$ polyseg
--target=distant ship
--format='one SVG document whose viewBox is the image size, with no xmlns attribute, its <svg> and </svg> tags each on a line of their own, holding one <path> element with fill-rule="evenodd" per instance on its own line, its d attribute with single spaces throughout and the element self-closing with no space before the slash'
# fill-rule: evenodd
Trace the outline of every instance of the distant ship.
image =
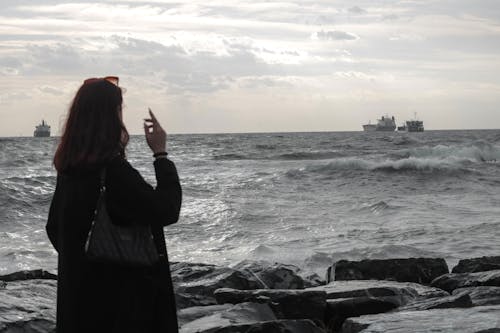
<svg viewBox="0 0 500 333">
<path fill-rule="evenodd" d="M 50 137 L 50 126 L 43 121 L 45 120 L 42 120 L 41 124 L 37 125 L 35 130 L 34 133 L 34 137 Z"/>
<path fill-rule="evenodd" d="M 370 124 L 363 125 L 363 130 L 367 132 L 377 131 L 392 132 L 396 130 L 396 124 L 394 116 L 390 117 L 386 115 L 387 116 L 382 116 L 380 120 L 379 118 L 376 125 L 374 124 L 368 123 Z"/>
<path fill-rule="evenodd" d="M 400 127 L 398 127 L 398 130 L 410 132 L 424 132 L 424 126 L 423 121 L 417 120 L 417 115 L 415 112 L 415 119 L 407 121 L 406 120 L 406 124 Z"/>
<path fill-rule="evenodd" d="M 423 121 L 415 120 L 411 120 L 406 122 L 407 131 L 410 132 L 424 132 L 424 128 Z"/>
</svg>

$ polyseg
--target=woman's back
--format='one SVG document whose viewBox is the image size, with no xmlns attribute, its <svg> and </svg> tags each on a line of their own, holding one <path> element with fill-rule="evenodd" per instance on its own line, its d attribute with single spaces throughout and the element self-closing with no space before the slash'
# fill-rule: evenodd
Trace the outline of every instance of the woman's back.
<svg viewBox="0 0 500 333">
<path fill-rule="evenodd" d="M 50 209 L 46 228 L 49 238 L 58 253 L 57 333 L 100 332 L 177 332 L 177 325 L 175 303 L 163 231 L 163 227 L 178 220 L 182 195 L 177 171 L 173 162 L 166 158 L 164 133 L 160 133 L 160 155 L 154 162 L 157 181 L 156 189 L 149 185 L 124 157 L 124 148 L 128 137 L 121 121 L 121 95 L 113 100 L 120 104 L 110 107 L 105 103 L 97 110 L 90 108 L 86 114 L 78 104 L 97 95 L 92 82 L 92 90 L 84 84 L 74 100 L 66 128 L 54 160 L 58 171 L 57 183 Z M 100 190 L 100 178 L 102 169 L 106 168 L 106 206 L 112 223 L 125 227 L 136 224 L 150 225 L 160 262 L 150 267 L 134 268 L 115 264 L 94 262 L 88 259 L 85 253 L 85 246 L 94 217 Z M 81 127 L 87 124 L 76 116 L 79 112 L 86 115 L 90 112 L 110 113 L 110 123 L 117 133 L 103 142 L 96 141 Z M 101 128 L 88 118 L 95 131 L 107 131 L 106 127 Z M 105 86 L 112 95 L 121 91 Z M 76 142 L 87 142 L 83 150 Z M 102 103 L 98 93 L 96 101 Z M 157 131 L 162 128 L 157 125 Z M 104 84 L 98 80 L 97 84 Z"/>
</svg>

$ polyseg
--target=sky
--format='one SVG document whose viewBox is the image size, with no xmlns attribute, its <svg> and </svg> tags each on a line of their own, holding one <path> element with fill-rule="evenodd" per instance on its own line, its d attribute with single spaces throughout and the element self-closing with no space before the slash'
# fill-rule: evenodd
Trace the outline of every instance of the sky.
<svg viewBox="0 0 500 333">
<path fill-rule="evenodd" d="M 146 1 L 118 0 L 114 1 L 0 0 L 0 136 L 32 136 L 35 125 L 43 118 L 51 124 L 53 136 L 60 133 L 70 101 L 85 78 L 117 75 L 124 89 L 124 121 L 130 133 L 140 133 L 147 108 L 151 107 L 167 131 L 173 133 L 275 132 L 288 131 L 362 131 L 362 125 L 383 115 L 394 115 L 398 124 L 416 116 L 425 122 L 426 129 L 461 129 L 500 128 L 500 0 L 387 0 L 269 1 L 249 0 L 180 1 L 158 0 Z"/>
</svg>

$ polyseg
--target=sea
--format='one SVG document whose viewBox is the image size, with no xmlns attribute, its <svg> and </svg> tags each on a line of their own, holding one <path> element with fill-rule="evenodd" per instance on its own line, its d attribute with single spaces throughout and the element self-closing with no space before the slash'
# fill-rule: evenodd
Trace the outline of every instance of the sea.
<svg viewBox="0 0 500 333">
<path fill-rule="evenodd" d="M 451 268 L 459 259 L 500 254 L 500 130 L 466 130 L 460 131 L 429 131 L 422 133 L 342 132 L 221 134 L 169 135 L 167 146 L 171 158 L 177 165 L 184 194 L 181 216 L 177 223 L 165 228 L 170 260 L 208 263 L 231 266 L 245 259 L 289 263 L 324 276 L 327 267 L 337 260 L 344 259 L 430 257 L 445 257 Z M 0 275 L 20 270 L 41 268 L 57 272 L 57 254 L 48 240 L 45 230 L 46 220 L 56 181 L 56 173 L 51 161 L 59 138 L 0 138 Z M 132 136 L 127 149 L 128 159 L 150 184 L 155 184 L 153 159 L 143 136 Z"/>
</svg>

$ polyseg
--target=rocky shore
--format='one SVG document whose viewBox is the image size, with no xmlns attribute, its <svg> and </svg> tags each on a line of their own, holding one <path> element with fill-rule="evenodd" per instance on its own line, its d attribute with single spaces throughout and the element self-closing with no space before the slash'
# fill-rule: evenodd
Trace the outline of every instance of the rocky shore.
<svg viewBox="0 0 500 333">
<path fill-rule="evenodd" d="M 500 332 L 500 256 L 465 259 L 450 271 L 445 260 L 438 258 L 418 258 L 352 261 L 341 260 L 333 263 L 323 278 L 315 274 L 306 274 L 296 266 L 260 261 L 245 261 L 233 267 L 225 267 L 207 264 L 172 263 L 171 267 L 177 302 L 180 333 L 230 333 L 243 332 L 262 333 L 389 332 L 393 333 L 414 332 Z M 42 270 L 33 270 L 0 276 L 0 332 L 54 332 L 57 276 Z"/>
</svg>

